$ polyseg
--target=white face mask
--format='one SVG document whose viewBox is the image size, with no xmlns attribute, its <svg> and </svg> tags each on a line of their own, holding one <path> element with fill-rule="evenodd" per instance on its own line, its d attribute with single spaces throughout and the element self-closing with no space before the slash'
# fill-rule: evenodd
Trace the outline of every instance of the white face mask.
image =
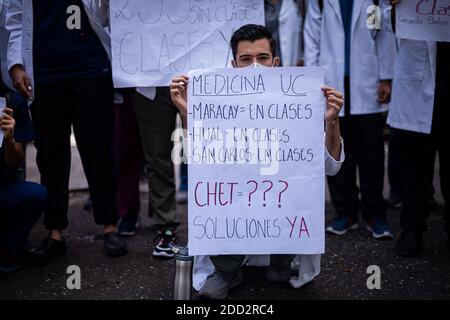
<svg viewBox="0 0 450 320">
<path fill-rule="evenodd" d="M 254 68 L 265 68 L 267 67 L 256 62 L 255 62 L 251 65 L 247 67 Z"/>
<path fill-rule="evenodd" d="M 269 68 L 269 67 L 262 65 L 256 62 L 254 62 L 254 63 L 246 67 L 247 68 Z M 274 59 L 272 66 L 270 67 L 274 67 L 275 65 L 275 61 Z"/>
</svg>

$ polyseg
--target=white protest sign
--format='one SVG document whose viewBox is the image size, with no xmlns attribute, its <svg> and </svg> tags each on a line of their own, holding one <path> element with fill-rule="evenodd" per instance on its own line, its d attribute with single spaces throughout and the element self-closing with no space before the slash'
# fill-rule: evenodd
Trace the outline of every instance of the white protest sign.
<svg viewBox="0 0 450 320">
<path fill-rule="evenodd" d="M 6 102 L 5 98 L 1 97 L 0 98 L 0 120 L 1 120 L 4 114 L 4 110 L 6 106 Z M 4 134 L 2 129 L 0 129 L 0 149 L 2 146 Z"/>
<path fill-rule="evenodd" d="M 188 230 L 189 254 L 194 255 L 227 254 L 268 254 L 277 253 L 318 254 L 324 252 L 324 121 L 325 101 L 321 90 L 324 80 L 324 72 L 320 67 L 298 68 L 264 68 L 234 68 L 203 70 L 195 70 L 189 73 L 188 96 L 188 145 L 187 149 L 189 185 Z"/>
<path fill-rule="evenodd" d="M 403 38 L 417 40 L 450 42 L 450 0 L 403 0 L 397 5 L 396 12 L 396 33 L 398 37 Z"/>
<path fill-rule="evenodd" d="M 164 86 L 169 84 L 174 75 L 186 73 L 190 70 L 201 68 L 226 68 L 232 59 L 232 53 L 229 44 L 232 33 L 241 26 L 249 23 L 264 24 L 264 9 L 263 0 L 154 0 L 150 1 L 142 0 L 110 0 L 110 15 L 112 47 L 112 64 L 113 78 L 115 87 L 131 87 Z"/>
</svg>

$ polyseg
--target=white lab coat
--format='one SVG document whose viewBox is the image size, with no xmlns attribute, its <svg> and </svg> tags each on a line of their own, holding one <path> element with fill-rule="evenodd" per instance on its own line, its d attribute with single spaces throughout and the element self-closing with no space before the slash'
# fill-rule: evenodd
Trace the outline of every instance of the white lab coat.
<svg viewBox="0 0 450 320">
<path fill-rule="evenodd" d="M 378 96 L 379 80 L 392 79 L 393 75 L 393 66 L 395 58 L 395 37 L 392 32 L 386 32 L 382 21 L 380 32 L 369 30 L 367 26 L 367 8 L 374 3 L 370 0 L 354 0 L 351 25 L 350 82 L 351 104 L 350 112 L 352 115 L 377 113 L 387 111 L 388 105 L 380 105 L 377 101 Z M 325 83 L 335 88 L 344 93 L 345 54 L 345 36 L 339 2 L 338 0 L 323 0 L 323 12 L 321 12 L 317 0 L 309 1 L 304 30 L 304 38 L 305 48 L 304 57 L 306 66 L 319 65 L 325 67 Z M 341 116 L 343 115 L 344 107 L 341 111 Z"/>
<path fill-rule="evenodd" d="M 421 41 L 405 39 L 399 39 L 399 45 L 397 58 L 395 62 L 394 69 L 393 89 L 387 123 L 394 128 L 411 131 L 429 134 L 431 131 L 435 89 L 436 61 L 437 49 L 436 42 L 430 41 Z M 383 16 L 386 25 L 392 33 L 391 14 L 391 9 L 389 5 Z"/>
<path fill-rule="evenodd" d="M 33 13 L 32 0 L 4 0 L 4 4 L 6 8 L 6 28 L 10 33 L 8 45 L 7 60 L 8 70 L 13 66 L 20 63 L 24 68 L 32 84 L 32 88 L 34 88 L 33 63 Z M 109 57 L 111 56 L 110 39 L 107 27 L 107 9 L 106 2 L 109 0 L 82 0 L 85 10 L 92 28 L 99 38 Z"/>
<path fill-rule="evenodd" d="M 302 36 L 301 31 L 302 17 L 299 15 L 297 6 L 293 0 L 283 0 L 280 10 L 279 17 L 279 43 L 282 55 L 281 60 L 284 66 L 296 66 L 298 61 L 302 58 L 301 47 L 301 38 Z"/>
<path fill-rule="evenodd" d="M 320 273 L 320 266 L 321 254 L 298 254 L 292 262 L 292 268 L 298 270 L 298 276 L 290 278 L 289 282 L 294 288 L 298 288 L 311 281 Z M 194 261 L 193 276 L 192 280 L 194 289 L 199 290 L 204 285 L 208 275 L 212 274 L 214 270 L 214 266 L 208 256 L 195 256 Z M 341 138 L 341 149 L 340 160 L 338 161 L 332 158 L 325 147 L 325 174 L 331 176 L 336 175 L 345 159 L 344 148 L 343 142 Z M 248 255 L 243 263 L 249 266 L 268 266 L 270 262 L 270 255 Z"/>
<path fill-rule="evenodd" d="M 13 89 L 12 83 L 9 76 L 8 72 L 7 61 L 7 46 L 9 38 L 9 32 L 5 29 L 6 13 L 6 7 L 3 0 L 0 0 L 0 76 L 4 84 L 9 88 Z"/>
</svg>

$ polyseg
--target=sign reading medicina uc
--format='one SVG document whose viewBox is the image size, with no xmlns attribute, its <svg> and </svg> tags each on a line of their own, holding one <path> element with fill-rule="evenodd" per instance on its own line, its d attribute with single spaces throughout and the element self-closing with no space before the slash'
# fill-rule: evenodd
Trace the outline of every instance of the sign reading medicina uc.
<svg viewBox="0 0 450 320">
<path fill-rule="evenodd" d="M 196 70 L 189 73 L 188 98 L 188 172 L 189 179 L 188 224 L 189 251 L 190 255 L 235 254 L 272 254 L 280 253 L 315 254 L 324 253 L 324 122 L 325 100 L 321 90 L 324 80 L 324 72 L 320 67 L 300 68 L 295 67 L 277 68 L 264 68 L 235 68 Z"/>
</svg>

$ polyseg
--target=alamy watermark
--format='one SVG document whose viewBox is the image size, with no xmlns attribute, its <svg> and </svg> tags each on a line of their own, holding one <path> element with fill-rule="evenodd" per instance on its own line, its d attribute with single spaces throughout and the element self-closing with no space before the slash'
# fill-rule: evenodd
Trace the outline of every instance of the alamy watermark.
<svg viewBox="0 0 450 320">
<path fill-rule="evenodd" d="M 66 273 L 70 275 L 67 279 L 66 281 L 66 285 L 69 290 L 73 290 L 75 289 L 80 290 L 81 288 L 81 268 L 77 265 L 71 265 L 67 267 Z"/>
<path fill-rule="evenodd" d="M 265 129 L 257 128 L 241 128 L 235 127 L 222 130 L 218 128 L 203 127 L 202 121 L 195 121 L 190 132 L 185 129 L 176 129 L 172 134 L 172 141 L 174 141 L 174 146 L 172 150 L 172 162 L 177 165 L 183 163 L 191 164 L 214 165 L 232 164 L 260 165 L 260 171 L 261 175 L 273 175 L 279 172 L 280 158 L 284 148 L 280 148 L 280 143 L 287 143 L 290 136 L 283 134 L 283 130 L 274 128 Z M 301 150 L 298 155 L 298 161 L 311 162 L 314 156 L 311 151 L 305 150 Z M 189 134 L 192 143 L 188 144 Z"/>
<path fill-rule="evenodd" d="M 380 7 L 376 5 L 371 5 L 367 8 L 366 12 L 368 16 L 366 21 L 367 27 L 370 30 L 380 30 L 381 28 L 381 12 L 382 12 Z"/>
<path fill-rule="evenodd" d="M 375 265 L 370 265 L 367 269 L 366 273 L 371 275 L 367 279 L 366 283 L 367 287 L 370 291 L 375 289 L 380 290 L 381 288 L 381 270 L 379 266 Z"/>
</svg>

